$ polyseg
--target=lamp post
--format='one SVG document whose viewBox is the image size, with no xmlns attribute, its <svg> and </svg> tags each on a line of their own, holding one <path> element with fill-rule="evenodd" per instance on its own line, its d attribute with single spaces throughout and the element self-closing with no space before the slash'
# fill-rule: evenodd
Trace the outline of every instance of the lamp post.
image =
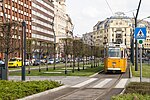
<svg viewBox="0 0 150 100">
<path fill-rule="evenodd" d="M 56 37 L 54 29 L 54 21 L 55 15 L 54 15 L 52 23 L 51 23 L 54 36 L 54 61 L 53 66 L 54 64 L 53 68 L 55 71 L 56 61 L 56 54 L 55 56 L 56 50 Z"/>
<path fill-rule="evenodd" d="M 25 65 L 26 61 L 25 63 L 26 57 L 26 22 L 24 20 L 22 23 L 23 34 L 22 35 L 22 81 L 25 81 Z"/>
<path fill-rule="evenodd" d="M 24 19 L 22 22 L 22 81 L 25 81 L 25 69 L 26 63 L 25 65 L 26 61 L 26 23 Z M 28 21 L 34 21 L 32 20 L 25 20 Z"/>
<path fill-rule="evenodd" d="M 92 59 L 93 59 L 92 54 L 93 56 L 93 52 L 92 41 L 93 43 L 92 38 L 92 34 L 91 37 L 91 68 L 93 68 L 93 64 Z"/>
</svg>

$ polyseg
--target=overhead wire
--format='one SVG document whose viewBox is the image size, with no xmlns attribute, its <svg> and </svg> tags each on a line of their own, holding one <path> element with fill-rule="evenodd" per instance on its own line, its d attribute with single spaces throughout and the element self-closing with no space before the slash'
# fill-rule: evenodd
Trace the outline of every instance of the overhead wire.
<svg viewBox="0 0 150 100">
<path fill-rule="evenodd" d="M 111 7 L 110 6 L 107 0 L 105 0 L 113 16 L 114 14 Z"/>
<path fill-rule="evenodd" d="M 128 13 L 136 11 L 138 9 L 133 9 L 135 10 L 131 10 L 123 13 Z"/>
</svg>

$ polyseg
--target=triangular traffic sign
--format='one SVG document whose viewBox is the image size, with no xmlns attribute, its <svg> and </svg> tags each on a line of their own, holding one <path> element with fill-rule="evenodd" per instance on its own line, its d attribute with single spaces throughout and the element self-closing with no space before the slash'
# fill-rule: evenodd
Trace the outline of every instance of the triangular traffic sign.
<svg viewBox="0 0 150 100">
<path fill-rule="evenodd" d="M 145 41 L 146 37 L 146 27 L 136 27 L 134 33 L 134 37 L 136 40 L 140 39 L 144 39 Z"/>
<path fill-rule="evenodd" d="M 140 29 L 137 35 L 137 37 L 144 37 L 144 35 L 141 29 Z"/>
</svg>

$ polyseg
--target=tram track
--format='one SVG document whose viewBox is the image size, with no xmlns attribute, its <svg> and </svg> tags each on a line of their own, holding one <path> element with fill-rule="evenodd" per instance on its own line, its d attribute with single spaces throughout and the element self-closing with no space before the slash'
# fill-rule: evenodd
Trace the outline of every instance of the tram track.
<svg viewBox="0 0 150 100">
<path fill-rule="evenodd" d="M 108 88 L 93 88 L 89 87 L 91 86 L 95 83 L 100 81 L 100 79 L 107 79 L 107 78 L 109 74 L 105 74 L 102 70 L 102 72 L 100 72 L 98 76 L 100 76 L 100 78 L 98 78 L 98 79 L 91 82 L 90 83 L 78 88 L 74 88 L 74 90 L 70 92 L 66 93 L 66 94 L 54 99 L 55 100 L 77 100 L 75 99 L 80 100 L 102 100 L 103 96 L 104 96 L 110 92 L 122 78 L 123 74 L 117 74 L 117 78 L 115 74 L 113 78 L 113 73 L 111 77 L 112 78 L 116 79 L 115 80 L 112 85 Z"/>
<path fill-rule="evenodd" d="M 107 89 L 109 90 L 104 91 L 106 92 L 102 94 L 95 99 L 93 100 L 102 100 L 103 96 L 105 96 L 107 92 L 108 94 L 117 84 L 122 78 L 123 74 L 122 74 L 120 75 L 119 76 L 119 77 L 115 82 L 110 88 Z"/>
</svg>

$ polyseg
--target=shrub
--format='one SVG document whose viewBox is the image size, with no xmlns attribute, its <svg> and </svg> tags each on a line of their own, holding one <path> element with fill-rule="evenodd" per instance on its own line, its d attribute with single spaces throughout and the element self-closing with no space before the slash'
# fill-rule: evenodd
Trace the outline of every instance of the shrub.
<svg viewBox="0 0 150 100">
<path fill-rule="evenodd" d="M 134 94 L 136 93 L 128 94 L 130 93 L 116 96 L 114 96 L 110 99 L 112 100 L 150 100 L 150 95 L 146 95 L 136 94 L 138 93 Z"/>
<path fill-rule="evenodd" d="M 143 82 L 137 83 L 139 82 L 133 82 L 129 84 L 126 88 L 125 93 L 136 93 L 144 95 L 146 94 L 150 95 L 150 83 L 148 82 Z"/>
<path fill-rule="evenodd" d="M 43 81 L 32 81 L 22 82 L 18 81 L 20 82 L 10 81 L 0 80 L 0 100 L 12 100 L 25 97 L 26 96 L 28 96 L 36 93 L 43 92 L 43 91 L 51 89 L 62 85 L 62 84 L 57 83 L 59 82 L 51 81 L 47 81 L 49 80 Z"/>
<path fill-rule="evenodd" d="M 130 82 L 126 88 L 125 93 L 122 95 L 114 96 L 113 95 L 112 100 L 150 100 L 150 83 L 148 82 L 139 82 L 141 83 L 137 82 L 131 82 L 131 84 Z"/>
</svg>

